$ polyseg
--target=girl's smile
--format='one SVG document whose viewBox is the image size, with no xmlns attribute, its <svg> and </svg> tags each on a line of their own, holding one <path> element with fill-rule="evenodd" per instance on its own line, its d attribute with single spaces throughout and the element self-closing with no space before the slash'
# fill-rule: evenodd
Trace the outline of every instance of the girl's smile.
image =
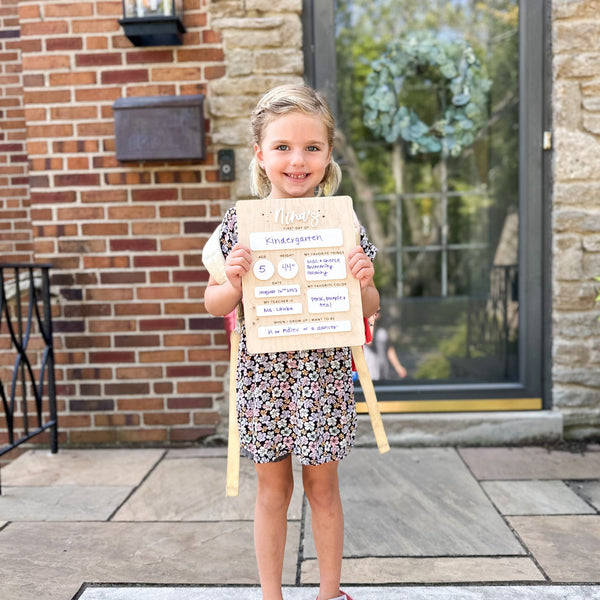
<svg viewBox="0 0 600 600">
<path fill-rule="evenodd" d="M 270 197 L 274 198 L 297 197 L 310 197 L 314 195 L 314 190 L 322 181 L 332 153 L 328 142 L 326 126 L 318 116 L 310 115 L 297 111 L 274 117 L 267 125 L 260 144 L 255 144 L 256 159 L 265 171 L 272 185 Z"/>
</svg>

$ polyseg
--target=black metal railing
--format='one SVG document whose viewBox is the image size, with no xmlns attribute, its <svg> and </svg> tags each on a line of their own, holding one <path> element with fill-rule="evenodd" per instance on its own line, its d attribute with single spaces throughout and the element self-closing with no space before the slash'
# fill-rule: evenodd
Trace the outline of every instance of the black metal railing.
<svg viewBox="0 0 600 600">
<path fill-rule="evenodd" d="M 0 394 L 6 422 L 5 431 L 9 442 L 0 448 L 0 457 L 23 443 L 48 430 L 50 435 L 50 447 L 52 454 L 58 451 L 57 411 L 49 275 L 50 264 L 28 264 L 0 263 L 0 372 Z"/>
<path fill-rule="evenodd" d="M 488 292 L 482 297 L 472 297 L 469 302 L 469 309 L 467 315 L 467 335 L 466 354 L 467 358 L 484 355 L 495 358 L 495 367 L 498 376 L 511 380 L 517 377 L 517 343 L 519 324 L 518 264 L 492 265 L 489 272 Z"/>
</svg>

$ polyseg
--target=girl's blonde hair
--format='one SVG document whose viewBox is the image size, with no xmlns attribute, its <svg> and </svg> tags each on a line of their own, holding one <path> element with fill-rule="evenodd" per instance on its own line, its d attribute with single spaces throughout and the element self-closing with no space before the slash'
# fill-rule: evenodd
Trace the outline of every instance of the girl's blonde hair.
<svg viewBox="0 0 600 600">
<path fill-rule="evenodd" d="M 276 87 L 265 94 L 259 101 L 251 116 L 251 129 L 253 143 L 260 145 L 266 127 L 274 117 L 293 112 L 298 112 L 321 117 L 326 127 L 329 149 L 333 148 L 335 129 L 335 122 L 332 112 L 323 96 L 308 86 L 290 84 Z M 271 184 L 265 172 L 254 157 L 251 162 L 250 167 L 251 178 L 250 182 L 252 194 L 258 197 L 265 198 L 271 193 Z M 318 186 L 318 195 L 332 196 L 336 191 L 341 181 L 341 170 L 338 164 L 331 157 L 322 180 Z"/>
</svg>

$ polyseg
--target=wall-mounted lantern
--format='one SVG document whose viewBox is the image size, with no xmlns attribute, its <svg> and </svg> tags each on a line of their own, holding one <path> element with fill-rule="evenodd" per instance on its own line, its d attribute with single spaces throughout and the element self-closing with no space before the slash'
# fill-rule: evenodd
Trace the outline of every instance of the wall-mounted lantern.
<svg viewBox="0 0 600 600">
<path fill-rule="evenodd" d="M 134 45 L 140 46 L 182 45 L 182 34 L 186 32 L 182 22 L 182 8 L 183 0 L 122 0 L 124 18 L 118 21 L 123 28 L 127 37 Z"/>
</svg>

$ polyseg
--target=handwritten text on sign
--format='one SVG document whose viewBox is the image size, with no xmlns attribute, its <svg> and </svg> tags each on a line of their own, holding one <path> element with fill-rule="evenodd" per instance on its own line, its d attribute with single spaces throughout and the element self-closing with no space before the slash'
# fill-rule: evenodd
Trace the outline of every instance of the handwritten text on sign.
<svg viewBox="0 0 600 600">
<path fill-rule="evenodd" d="M 330 246 L 342 246 L 343 240 L 341 229 L 325 229 L 317 232 L 295 231 L 262 232 L 250 234 L 250 246 L 251 250 L 259 251 L 264 250 L 285 250 L 315 248 L 320 248 Z"/>
<path fill-rule="evenodd" d="M 346 197 L 240 201 L 237 206 L 239 241 L 250 247 L 253 260 L 251 270 L 243 279 L 244 306 L 248 349 L 250 353 L 299 350 L 364 344 L 364 333 L 359 283 L 351 274 L 347 266 L 347 255 L 357 243 L 356 229 L 351 198 Z"/>
</svg>

